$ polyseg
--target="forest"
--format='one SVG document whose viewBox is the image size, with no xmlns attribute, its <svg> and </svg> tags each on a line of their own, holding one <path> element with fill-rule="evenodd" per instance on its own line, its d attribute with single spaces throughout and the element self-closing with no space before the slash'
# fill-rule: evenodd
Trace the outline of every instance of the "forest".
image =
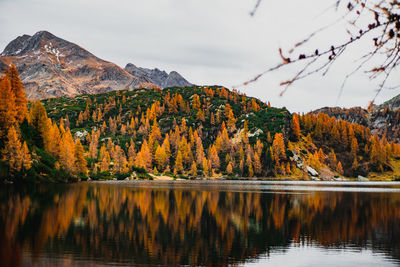
<svg viewBox="0 0 400 267">
<path fill-rule="evenodd" d="M 0 82 L 0 139 L 1 155 L 0 178 L 7 181 L 54 182 L 107 179 L 153 179 L 160 175 L 183 179 L 208 178 L 236 179 L 257 177 L 274 178 L 310 179 L 308 166 L 318 172 L 320 177 L 355 177 L 372 173 L 388 173 L 395 177 L 399 171 L 400 145 L 388 141 L 386 137 L 377 137 L 365 126 L 336 119 L 324 113 L 292 114 L 284 108 L 273 108 L 271 104 L 219 86 L 202 86 L 144 89 L 115 91 L 93 95 L 86 94 L 70 98 L 64 97 L 47 99 L 40 101 L 27 101 L 16 67 L 11 65 Z"/>
</svg>

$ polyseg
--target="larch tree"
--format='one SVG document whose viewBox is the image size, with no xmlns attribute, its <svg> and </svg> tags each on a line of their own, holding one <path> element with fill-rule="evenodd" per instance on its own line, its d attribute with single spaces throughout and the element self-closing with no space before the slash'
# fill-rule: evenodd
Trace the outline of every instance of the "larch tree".
<svg viewBox="0 0 400 267">
<path fill-rule="evenodd" d="M 8 131 L 7 138 L 5 146 L 2 151 L 2 160 L 6 162 L 12 172 L 19 172 L 22 170 L 29 170 L 31 166 L 31 158 L 26 142 L 21 144 L 19 137 L 14 126 L 11 126 Z"/>
<path fill-rule="evenodd" d="M 117 173 L 124 173 L 128 172 L 127 160 L 126 159 L 125 153 L 120 146 L 116 145 L 115 148 L 115 154 L 116 154 L 114 162 L 114 171 Z"/>
<path fill-rule="evenodd" d="M 359 147 L 357 139 L 354 136 L 351 141 L 351 153 L 354 159 L 357 155 L 359 150 Z"/>
<path fill-rule="evenodd" d="M 71 173 L 75 173 L 76 169 L 75 162 L 76 162 L 75 153 L 75 144 L 72 137 L 71 133 L 69 129 L 63 129 L 61 125 L 60 130 L 62 134 L 61 138 L 60 149 L 59 161 L 61 165 L 67 172 Z"/>
<path fill-rule="evenodd" d="M 98 145 L 98 141 L 100 134 L 100 132 L 93 129 L 92 129 L 90 142 L 89 147 L 89 154 L 90 158 L 95 159 L 97 159 Z"/>
<path fill-rule="evenodd" d="M 196 176 L 197 174 L 197 166 L 195 161 L 192 161 L 191 167 L 190 169 L 190 173 L 192 176 Z"/>
<path fill-rule="evenodd" d="M 27 104 L 28 102 L 25 96 L 25 93 L 23 89 L 23 85 L 20 79 L 17 68 L 12 64 L 11 64 L 9 68 L 5 70 L 5 73 L 8 78 L 10 82 L 11 88 L 11 90 L 14 96 L 15 105 L 16 117 L 16 121 L 20 123 L 26 118 L 28 113 Z"/>
<path fill-rule="evenodd" d="M 208 177 L 210 173 L 209 173 L 210 171 L 208 166 L 209 164 L 208 165 L 208 161 L 205 157 L 203 158 L 202 167 L 203 175 L 207 177 L 207 175 Z"/>
<path fill-rule="evenodd" d="M 4 137 L 8 134 L 8 130 L 16 121 L 15 99 L 14 95 L 11 90 L 11 85 L 9 80 L 7 76 L 1 79 L 0 80 L 0 138 Z"/>
<path fill-rule="evenodd" d="M 152 155 L 147 142 L 146 139 L 145 139 L 141 147 L 140 153 L 141 155 L 141 159 L 145 162 L 143 162 L 145 167 L 147 170 L 151 170 L 152 168 Z"/>
<path fill-rule="evenodd" d="M 76 160 L 75 164 L 76 166 L 76 172 L 86 174 L 88 170 L 87 167 L 87 162 L 84 156 L 84 149 L 79 139 L 78 138 L 75 142 L 75 150 L 74 152 Z"/>
<path fill-rule="evenodd" d="M 274 139 L 273 143 L 272 145 L 274 158 L 276 162 L 279 162 L 280 159 L 285 159 L 286 157 L 284 140 L 283 135 L 282 133 L 276 133 Z"/>
<path fill-rule="evenodd" d="M 156 149 L 155 156 L 155 160 L 157 164 L 158 168 L 158 170 L 163 171 L 165 169 L 167 162 L 167 155 L 164 146 L 160 146 Z"/>
<path fill-rule="evenodd" d="M 30 123 L 33 127 L 37 129 L 42 136 L 46 135 L 47 132 L 48 134 L 49 128 L 49 122 L 46 110 L 42 103 L 39 101 L 35 101 L 31 106 L 29 112 L 29 119 Z"/>
<path fill-rule="evenodd" d="M 261 174 L 262 170 L 262 165 L 260 159 L 260 158 L 257 153 L 256 151 L 254 154 L 253 164 L 254 168 L 254 171 L 256 175 L 257 175 Z"/>
<path fill-rule="evenodd" d="M 192 104 L 192 108 L 195 110 L 199 110 L 201 106 L 200 97 L 196 94 L 193 95 Z"/>
<path fill-rule="evenodd" d="M 210 163 L 213 169 L 219 169 L 220 165 L 220 160 L 215 145 L 212 145 L 209 150 L 208 153 L 208 160 Z"/>
<path fill-rule="evenodd" d="M 100 159 L 99 157 L 100 165 L 100 172 L 105 172 L 109 170 L 109 167 L 111 158 L 109 154 L 109 153 L 104 145 L 103 145 L 100 150 Z"/>
<path fill-rule="evenodd" d="M 135 144 L 131 138 L 130 140 L 130 144 L 128 150 L 128 162 L 130 166 L 133 166 L 134 164 L 135 156 L 136 158 Z"/>
<path fill-rule="evenodd" d="M 182 172 L 184 168 L 183 167 L 183 157 L 181 151 L 178 151 L 177 156 L 175 162 L 174 173 L 180 173 Z"/>
<path fill-rule="evenodd" d="M 233 170 L 233 167 L 231 162 L 229 162 L 226 168 L 227 175 L 228 173 L 229 175 L 232 174 Z"/>
<path fill-rule="evenodd" d="M 300 137 L 300 127 L 299 118 L 298 114 L 294 113 L 293 116 L 291 127 L 292 139 L 294 141 L 299 141 Z"/>
</svg>

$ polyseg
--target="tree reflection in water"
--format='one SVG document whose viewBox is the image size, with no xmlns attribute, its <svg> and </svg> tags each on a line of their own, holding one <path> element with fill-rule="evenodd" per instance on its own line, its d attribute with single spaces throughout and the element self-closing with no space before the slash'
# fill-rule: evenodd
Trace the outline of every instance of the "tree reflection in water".
<svg viewBox="0 0 400 267">
<path fill-rule="evenodd" d="M 396 261 L 400 260 L 400 193 L 330 192 L 308 192 L 300 194 L 267 193 L 255 190 L 247 192 L 234 192 L 216 187 L 204 189 L 194 187 L 190 189 L 180 188 L 130 187 L 113 184 L 82 183 L 71 185 L 34 186 L 22 188 L 8 186 L 0 190 L 0 260 L 3 266 L 20 266 L 27 254 L 30 258 L 29 264 L 33 264 L 40 257 L 50 257 L 84 259 L 88 261 L 130 264 L 192 265 L 223 266 L 242 263 L 273 251 L 295 245 L 316 244 L 327 248 L 366 247 L 386 254 Z"/>
</svg>

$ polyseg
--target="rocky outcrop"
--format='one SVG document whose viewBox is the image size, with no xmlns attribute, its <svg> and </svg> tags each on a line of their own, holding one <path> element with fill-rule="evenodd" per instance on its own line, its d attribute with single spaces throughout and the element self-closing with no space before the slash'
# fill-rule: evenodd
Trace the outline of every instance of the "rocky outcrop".
<svg viewBox="0 0 400 267">
<path fill-rule="evenodd" d="M 85 93 L 93 94 L 105 92 L 113 90 L 121 90 L 125 89 L 130 90 L 142 87 L 148 88 L 157 86 L 144 77 L 138 77 L 129 73 L 113 63 L 100 59 L 81 47 L 75 44 L 55 36 L 47 31 L 41 31 L 31 36 L 27 35 L 23 35 L 10 42 L 0 55 L 0 71 L 4 70 L 9 64 L 14 64 L 17 68 L 29 99 L 41 99 L 53 97 L 68 96 L 73 96 Z"/>
<path fill-rule="evenodd" d="M 378 106 L 375 106 L 370 110 L 365 109 L 358 107 L 348 109 L 336 107 L 333 108 L 325 107 L 312 112 L 316 114 L 321 112 L 339 119 L 354 123 L 357 123 L 367 127 L 371 130 L 371 134 L 375 134 L 381 137 L 385 136 L 389 141 L 400 142 L 400 95 Z"/>
<path fill-rule="evenodd" d="M 192 84 L 190 83 L 178 73 L 174 71 L 170 72 L 169 74 L 156 68 L 154 69 L 150 69 L 138 67 L 131 63 L 128 63 L 124 69 L 129 73 L 134 76 L 139 77 L 145 79 L 161 88 L 174 87 L 179 87 L 192 86 Z"/>
</svg>

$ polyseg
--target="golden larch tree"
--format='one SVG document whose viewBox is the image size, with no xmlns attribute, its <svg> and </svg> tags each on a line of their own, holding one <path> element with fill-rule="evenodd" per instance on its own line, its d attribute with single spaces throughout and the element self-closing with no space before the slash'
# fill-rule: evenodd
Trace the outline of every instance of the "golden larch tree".
<svg viewBox="0 0 400 267">
<path fill-rule="evenodd" d="M 274 158 L 276 162 L 279 162 L 280 159 L 285 159 L 286 157 L 284 140 L 283 135 L 282 133 L 276 133 L 274 139 L 272 146 Z"/>
<path fill-rule="evenodd" d="M 16 116 L 16 121 L 20 123 L 27 117 L 28 111 L 27 106 L 27 102 L 28 102 L 25 96 L 25 93 L 23 89 L 23 85 L 21 81 L 16 67 L 12 64 L 11 64 L 9 68 L 5 70 L 5 73 L 8 78 L 10 82 L 11 88 L 11 90 L 14 96 Z"/>
<path fill-rule="evenodd" d="M 70 173 L 75 173 L 76 168 L 75 164 L 76 160 L 75 155 L 75 144 L 72 137 L 71 133 L 69 129 L 66 130 L 61 127 L 60 128 L 60 132 L 62 133 L 60 146 L 60 150 L 59 161 L 63 169 Z"/>
<path fill-rule="evenodd" d="M 31 166 L 31 158 L 26 142 L 21 144 L 19 137 L 14 126 L 11 126 L 8 131 L 7 138 L 4 149 L 2 151 L 2 160 L 6 162 L 12 172 L 19 172 L 22 170 L 29 170 Z"/>
<path fill-rule="evenodd" d="M 11 90 L 11 85 L 9 80 L 7 76 L 1 79 L 0 80 L 0 138 L 4 137 L 8 134 L 8 130 L 16 121 L 15 99 L 14 95 Z"/>
<path fill-rule="evenodd" d="M 88 170 L 87 167 L 87 162 L 84 156 L 84 149 L 79 139 L 78 138 L 75 142 L 75 150 L 74 152 L 76 160 L 75 164 L 76 166 L 76 172 L 78 173 L 82 173 L 86 174 Z"/>
<path fill-rule="evenodd" d="M 298 141 L 300 138 L 300 127 L 299 118 L 298 114 L 294 113 L 293 116 L 291 127 L 293 141 Z"/>
</svg>

